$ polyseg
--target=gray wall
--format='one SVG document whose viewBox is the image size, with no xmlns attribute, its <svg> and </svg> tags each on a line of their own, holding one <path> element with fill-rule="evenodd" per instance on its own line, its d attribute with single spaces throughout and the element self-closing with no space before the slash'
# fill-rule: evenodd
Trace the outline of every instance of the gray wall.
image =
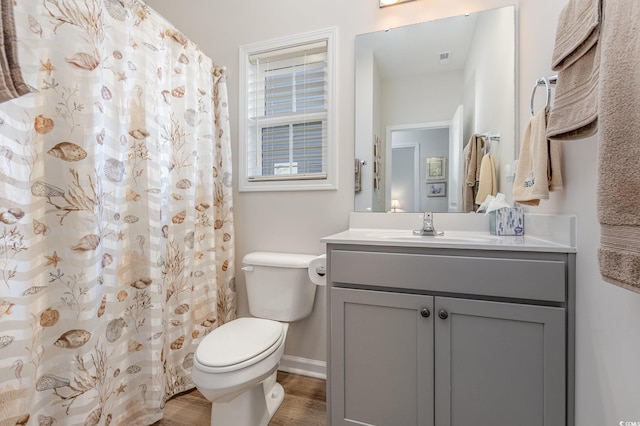
<svg viewBox="0 0 640 426">
<path fill-rule="evenodd" d="M 415 198 L 415 189 L 416 185 L 415 178 L 415 170 L 414 165 L 415 151 L 414 147 L 405 146 L 401 147 L 396 147 L 392 148 L 391 187 L 391 199 L 399 202 L 398 212 L 409 211 L 413 211 L 417 209 Z"/>
<path fill-rule="evenodd" d="M 448 128 L 437 128 L 435 129 L 429 129 L 401 130 L 392 132 L 392 145 L 398 145 L 417 144 L 419 147 L 418 176 L 419 193 L 418 206 L 418 211 L 446 212 L 448 207 L 448 197 L 427 197 L 427 188 L 430 183 L 436 183 L 426 180 L 426 161 L 427 157 L 445 157 L 447 162 L 446 167 L 449 167 L 449 133 Z M 447 186 L 447 194 L 449 193 L 448 182 L 448 172 L 446 172 L 444 179 L 436 182 L 446 182 Z M 405 201 L 404 203 L 406 211 L 412 211 Z M 391 197 L 396 198 L 394 192 L 394 187 L 391 188 Z M 403 164 L 407 165 L 409 160 L 405 160 Z M 405 174 L 409 170 L 402 170 Z M 396 170 L 392 168 L 394 175 Z M 395 160 L 395 151 L 393 156 Z M 412 168 L 409 172 L 413 172 Z"/>
<path fill-rule="evenodd" d="M 265 250 L 320 253 L 325 250 L 319 238 L 346 229 L 348 212 L 353 210 L 354 106 L 354 39 L 356 34 L 516 3 L 519 10 L 519 40 L 517 117 L 520 139 L 528 118 L 528 106 L 531 88 L 537 77 L 551 75 L 550 65 L 558 16 L 566 1 L 554 0 L 420 0 L 381 9 L 375 0 L 276 0 L 266 1 L 208 0 L 148 0 L 148 4 L 165 16 L 203 49 L 218 64 L 227 66 L 230 77 L 228 81 L 231 113 L 232 144 L 237 159 L 237 125 L 238 85 L 238 47 L 243 44 L 334 26 L 338 27 L 338 114 L 337 143 L 339 147 L 339 190 L 323 192 L 235 193 L 236 243 L 238 259 L 252 250 Z M 564 165 L 565 189 L 531 211 L 578 215 L 577 294 L 577 367 L 576 424 L 582 426 L 618 425 L 622 421 L 640 421 L 640 405 L 638 401 L 640 338 L 640 296 L 603 282 L 598 271 L 596 252 L 599 240 L 599 227 L 596 215 L 597 137 L 564 144 Z M 286 354 L 325 361 L 325 298 L 319 296 L 313 316 L 290 327 Z M 238 264 L 237 272 L 241 314 L 247 314 L 244 281 Z"/>
</svg>

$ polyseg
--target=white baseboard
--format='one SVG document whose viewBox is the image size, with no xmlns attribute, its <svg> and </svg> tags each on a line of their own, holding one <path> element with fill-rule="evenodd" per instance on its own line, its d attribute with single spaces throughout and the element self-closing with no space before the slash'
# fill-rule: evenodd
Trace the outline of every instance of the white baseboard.
<svg viewBox="0 0 640 426">
<path fill-rule="evenodd" d="M 278 369 L 285 372 L 307 376 L 326 380 L 326 362 L 287 355 L 283 355 Z"/>
</svg>

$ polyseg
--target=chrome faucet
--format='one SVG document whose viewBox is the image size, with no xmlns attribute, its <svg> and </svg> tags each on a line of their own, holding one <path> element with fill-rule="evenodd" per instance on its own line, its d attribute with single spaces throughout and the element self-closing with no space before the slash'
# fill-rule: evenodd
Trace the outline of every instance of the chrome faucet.
<svg viewBox="0 0 640 426">
<path fill-rule="evenodd" d="M 423 225 L 421 229 L 414 230 L 413 233 L 416 235 L 431 236 L 442 235 L 444 232 L 437 232 L 434 227 L 433 220 L 433 212 L 425 212 L 423 218 Z"/>
</svg>

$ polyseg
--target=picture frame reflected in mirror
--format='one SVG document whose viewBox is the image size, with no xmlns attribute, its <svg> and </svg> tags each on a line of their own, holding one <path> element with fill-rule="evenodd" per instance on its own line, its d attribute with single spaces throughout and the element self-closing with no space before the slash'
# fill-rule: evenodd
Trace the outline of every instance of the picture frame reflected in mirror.
<svg viewBox="0 0 640 426">
<path fill-rule="evenodd" d="M 446 157 L 426 157 L 426 179 L 430 181 L 437 180 L 446 180 Z"/>
<path fill-rule="evenodd" d="M 435 183 L 431 183 L 427 184 L 427 196 L 430 197 L 446 197 L 446 182 L 433 182 Z"/>
</svg>

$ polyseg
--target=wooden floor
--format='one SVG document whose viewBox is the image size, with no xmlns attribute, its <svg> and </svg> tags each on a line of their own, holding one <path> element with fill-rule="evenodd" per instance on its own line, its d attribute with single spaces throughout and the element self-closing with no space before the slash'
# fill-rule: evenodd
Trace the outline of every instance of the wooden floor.
<svg viewBox="0 0 640 426">
<path fill-rule="evenodd" d="M 325 380 L 282 372 L 278 372 L 278 382 L 285 388 L 285 399 L 268 426 L 326 426 L 326 403 Z M 211 405 L 195 388 L 194 390 L 181 394 L 168 401 L 164 409 L 164 418 L 151 426 L 210 426 Z"/>
</svg>

